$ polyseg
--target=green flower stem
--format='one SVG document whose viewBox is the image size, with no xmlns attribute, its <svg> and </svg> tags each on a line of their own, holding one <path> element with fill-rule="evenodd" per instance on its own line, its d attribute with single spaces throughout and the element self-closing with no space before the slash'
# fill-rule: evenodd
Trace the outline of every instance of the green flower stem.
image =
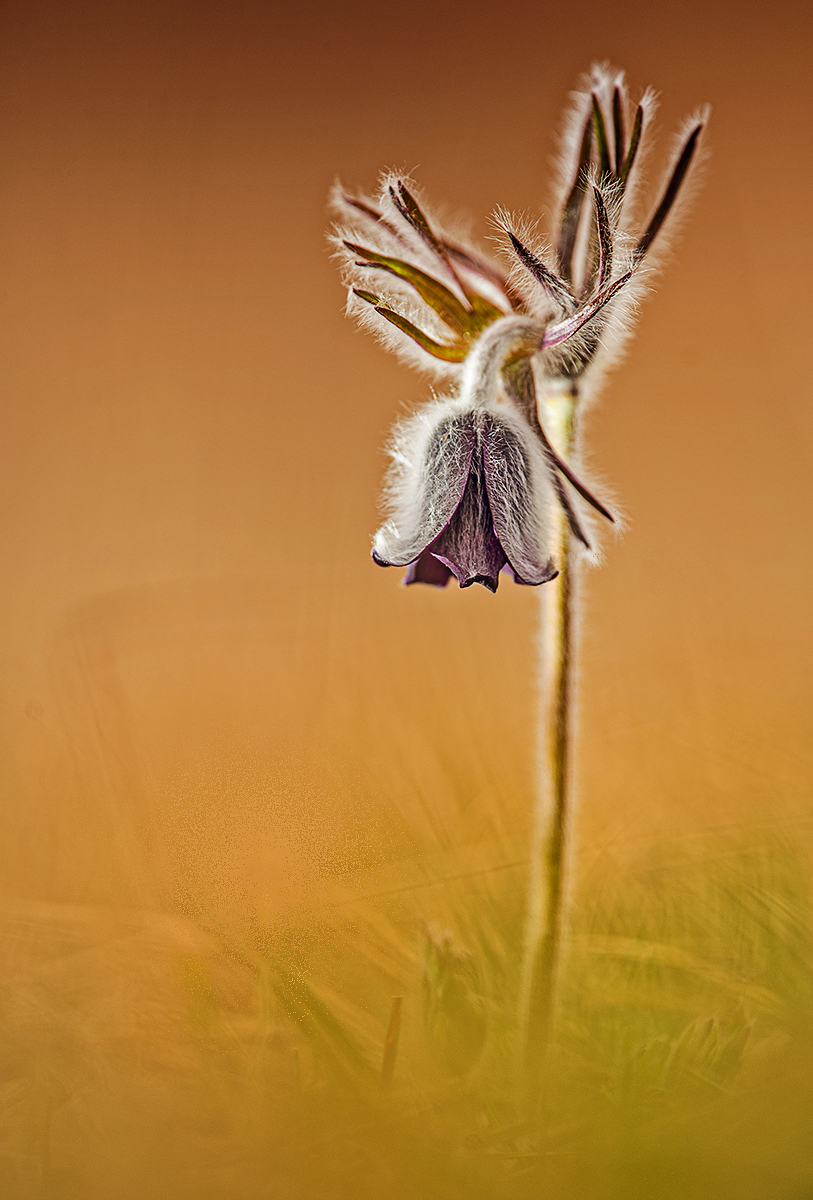
<svg viewBox="0 0 813 1200">
<path fill-rule="evenodd" d="M 556 992 L 563 937 L 566 858 L 570 798 L 569 761 L 571 726 L 574 620 L 574 579 L 575 559 L 568 522 L 557 505 L 555 535 L 559 576 L 542 588 L 540 729 L 538 793 L 531 844 L 529 889 L 520 1014 L 523 1107 L 530 1116 L 538 1111 L 545 1092 L 546 1067 L 555 1016 Z M 540 418 L 555 450 L 566 461 L 570 458 L 574 440 L 577 396 L 574 390 L 540 398 Z"/>
</svg>

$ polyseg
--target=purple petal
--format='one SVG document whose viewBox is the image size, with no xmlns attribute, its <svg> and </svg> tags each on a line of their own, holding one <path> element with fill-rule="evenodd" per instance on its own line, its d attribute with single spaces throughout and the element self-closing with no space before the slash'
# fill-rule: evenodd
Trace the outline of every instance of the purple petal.
<svg viewBox="0 0 813 1200">
<path fill-rule="evenodd" d="M 431 435 L 421 462 L 416 467 L 420 474 L 415 514 L 409 513 L 398 529 L 390 522 L 382 528 L 377 535 L 373 558 L 381 565 L 405 566 L 413 562 L 450 522 L 463 497 L 469 476 L 476 442 L 476 414 L 472 412 L 442 418 Z"/>
<path fill-rule="evenodd" d="M 508 559 L 495 533 L 481 459 L 475 455 L 463 497 L 448 526 L 431 545 L 431 552 L 458 577 L 461 588 L 478 582 L 493 592 L 497 591 L 499 574 Z"/>
<path fill-rule="evenodd" d="M 427 549 L 408 567 L 403 580 L 404 585 L 422 583 L 441 588 L 445 587 L 452 575 L 452 570 Z"/>
<path fill-rule="evenodd" d="M 509 576 L 517 585 L 532 586 L 539 586 L 538 584 L 529 582 L 528 580 L 521 577 L 516 573 L 509 563 L 503 569 L 503 573 Z M 549 582 L 556 578 L 559 574 L 558 569 L 553 569 L 552 573 L 542 582 Z"/>
<path fill-rule="evenodd" d="M 483 412 L 481 419 L 483 477 L 495 533 L 505 557 L 512 569 L 517 582 L 537 586 L 555 577 L 556 568 L 542 546 L 540 525 L 537 514 L 528 452 L 519 433 L 509 424 Z"/>
</svg>

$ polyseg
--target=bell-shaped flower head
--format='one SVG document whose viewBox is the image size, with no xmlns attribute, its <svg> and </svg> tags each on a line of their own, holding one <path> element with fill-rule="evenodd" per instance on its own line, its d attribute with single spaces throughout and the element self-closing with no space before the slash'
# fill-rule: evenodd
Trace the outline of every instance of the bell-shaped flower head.
<svg viewBox="0 0 813 1200">
<path fill-rule="evenodd" d="M 463 588 L 477 582 L 496 592 L 500 570 L 508 568 L 517 582 L 536 586 L 555 577 L 557 571 L 546 551 L 546 511 L 550 494 L 548 468 L 542 448 L 529 422 L 506 395 L 501 381 L 504 364 L 538 349 L 545 327 L 529 318 L 516 316 L 499 319 L 482 334 L 463 367 L 459 397 L 434 403 L 399 428 L 393 452 L 393 470 L 389 481 L 393 515 L 375 537 L 373 556 L 380 565 L 410 566 L 405 582 L 429 582 L 442 586 L 453 574 Z"/>
<path fill-rule="evenodd" d="M 380 565 L 409 566 L 406 581 L 444 585 L 453 574 L 463 588 L 477 582 L 496 592 L 500 571 L 507 566 L 518 583 L 537 585 L 556 577 L 554 562 L 545 553 L 545 504 L 549 491 L 546 463 L 532 431 L 522 417 L 504 406 L 501 412 L 458 400 L 433 404 L 397 430 L 395 463 L 390 490 L 393 514 L 375 536 L 373 556 Z"/>
</svg>

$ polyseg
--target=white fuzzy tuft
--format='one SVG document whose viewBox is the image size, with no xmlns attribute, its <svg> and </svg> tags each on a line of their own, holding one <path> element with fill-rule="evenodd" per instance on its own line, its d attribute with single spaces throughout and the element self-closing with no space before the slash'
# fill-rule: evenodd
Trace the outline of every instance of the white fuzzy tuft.
<svg viewBox="0 0 813 1200">
<path fill-rule="evenodd" d="M 447 397 L 434 400 L 394 426 L 387 448 L 391 463 L 384 480 L 383 497 L 387 518 L 375 536 L 374 547 L 381 557 L 389 560 L 392 545 L 402 539 L 425 545 L 435 536 L 433 514 L 426 509 L 425 500 L 431 481 L 427 476 L 426 467 L 430 442 L 439 424 L 445 419 L 464 414 L 469 407 L 456 397 Z"/>
</svg>

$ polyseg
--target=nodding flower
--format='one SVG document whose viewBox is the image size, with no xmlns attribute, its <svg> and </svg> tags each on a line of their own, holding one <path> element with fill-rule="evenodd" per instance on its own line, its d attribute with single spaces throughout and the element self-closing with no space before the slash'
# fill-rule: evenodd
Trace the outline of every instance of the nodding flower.
<svg viewBox="0 0 813 1200">
<path fill-rule="evenodd" d="M 560 505 L 574 537 L 590 548 L 578 506 L 582 500 L 611 522 L 614 518 L 557 453 L 545 432 L 536 390 L 575 396 L 599 374 L 627 334 L 635 285 L 652 245 L 671 213 L 697 152 L 706 115 L 689 121 L 649 223 L 636 232 L 625 214 L 628 198 L 638 189 L 637 168 L 655 104 L 648 92 L 631 113 L 623 76 L 598 67 L 575 98 L 561 157 L 559 213 L 550 249 L 540 246 L 503 212 L 496 216 L 514 265 L 509 274 L 474 247 L 437 228 L 426 215 L 409 180 L 387 174 L 377 201 L 335 190 L 333 201 L 342 218 L 334 237 L 346 269 L 349 310 L 399 354 L 455 385 L 451 397 L 435 400 L 395 428 L 387 490 L 391 514 L 374 538 L 373 559 L 381 565 L 407 566 L 405 581 L 444 586 L 453 575 L 463 588 L 477 582 L 496 592 L 500 570 L 511 573 L 518 583 L 537 585 L 556 577 L 556 567 L 545 549 L 552 500 Z"/>
<path fill-rule="evenodd" d="M 548 489 L 546 459 L 528 421 L 498 390 L 501 369 L 512 354 L 525 353 L 539 343 L 545 331 L 529 318 L 503 317 L 488 328 L 465 363 L 459 396 L 431 404 L 397 429 L 393 451 L 394 464 L 390 479 L 391 516 L 374 538 L 373 558 L 381 565 L 409 566 L 406 583 L 423 582 L 443 587 L 454 574 L 463 588 L 477 582 L 496 592 L 500 570 L 508 568 L 518 583 L 538 585 L 555 577 L 557 569 L 544 551 Z"/>
</svg>

